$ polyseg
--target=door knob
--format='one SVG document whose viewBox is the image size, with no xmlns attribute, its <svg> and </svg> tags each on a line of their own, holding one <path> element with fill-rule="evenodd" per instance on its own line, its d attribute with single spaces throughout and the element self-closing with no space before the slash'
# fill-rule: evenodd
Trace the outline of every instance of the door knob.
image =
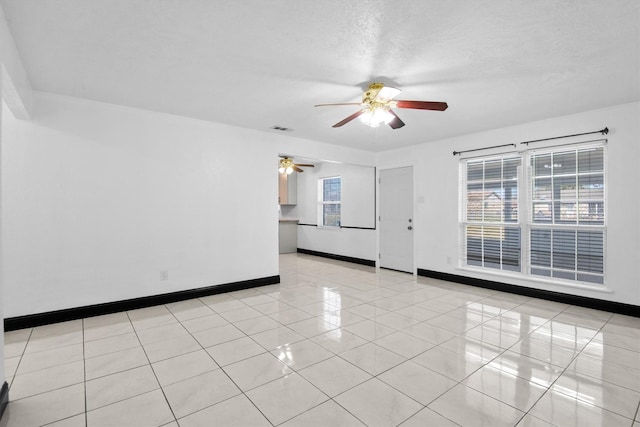
<svg viewBox="0 0 640 427">
<path fill-rule="evenodd" d="M 412 230 L 412 226 L 408 226 L 407 228 L 408 230 Z"/>
</svg>

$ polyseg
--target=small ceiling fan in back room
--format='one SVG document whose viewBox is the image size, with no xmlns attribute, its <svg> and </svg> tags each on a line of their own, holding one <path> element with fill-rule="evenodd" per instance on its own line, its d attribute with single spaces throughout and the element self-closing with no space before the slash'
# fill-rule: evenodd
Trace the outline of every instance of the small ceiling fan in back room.
<svg viewBox="0 0 640 427">
<path fill-rule="evenodd" d="M 391 128 L 396 129 L 403 127 L 405 124 L 391 108 L 416 109 L 442 111 L 446 110 L 448 106 L 446 102 L 423 101 L 399 100 L 393 100 L 402 90 L 387 86 L 382 83 L 371 83 L 369 87 L 363 94 L 362 103 L 346 103 L 318 104 L 314 107 L 329 106 L 356 105 L 361 106 L 360 110 L 337 123 L 333 125 L 334 129 L 340 127 L 359 117 L 363 123 L 371 127 L 377 127 L 383 124 L 388 124 Z"/>
<path fill-rule="evenodd" d="M 311 164 L 294 163 L 293 159 L 288 156 L 281 156 L 279 163 L 279 173 L 284 174 L 290 174 L 294 171 L 299 172 L 305 172 L 301 167 L 315 167 L 315 165 Z"/>
</svg>

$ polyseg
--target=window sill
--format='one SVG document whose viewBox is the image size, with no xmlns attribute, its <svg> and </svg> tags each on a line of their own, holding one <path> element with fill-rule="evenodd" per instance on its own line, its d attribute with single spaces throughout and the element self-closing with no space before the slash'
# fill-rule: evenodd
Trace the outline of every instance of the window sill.
<svg viewBox="0 0 640 427">
<path fill-rule="evenodd" d="M 615 292 L 604 285 L 590 285 L 579 282 L 573 283 L 559 279 L 551 280 L 530 275 L 526 275 L 519 273 L 509 273 L 498 270 L 492 271 L 488 269 L 475 268 L 466 266 L 456 267 L 456 270 L 465 271 L 482 274 L 486 274 L 490 276 L 501 277 L 516 279 L 534 283 L 544 284 L 564 287 L 573 289 L 577 289 L 591 291 L 609 294 L 613 294 Z M 524 285 L 518 284 L 520 286 Z"/>
</svg>

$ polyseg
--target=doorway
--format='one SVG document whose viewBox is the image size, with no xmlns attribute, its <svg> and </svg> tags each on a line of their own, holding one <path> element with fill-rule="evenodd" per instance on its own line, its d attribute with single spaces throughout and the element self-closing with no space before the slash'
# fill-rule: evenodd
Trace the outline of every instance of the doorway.
<svg viewBox="0 0 640 427">
<path fill-rule="evenodd" d="M 380 217 L 379 221 L 380 227 L 380 267 L 412 273 L 414 272 L 413 201 L 413 166 L 383 170 L 380 171 L 379 191 L 380 197 Z"/>
</svg>

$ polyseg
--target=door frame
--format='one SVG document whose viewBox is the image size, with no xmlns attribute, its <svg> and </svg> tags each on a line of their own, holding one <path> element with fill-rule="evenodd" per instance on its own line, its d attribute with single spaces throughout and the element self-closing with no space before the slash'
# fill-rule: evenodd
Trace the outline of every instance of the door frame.
<svg viewBox="0 0 640 427">
<path fill-rule="evenodd" d="M 380 242 L 380 216 L 382 201 L 380 191 L 380 186 L 381 172 L 383 171 L 408 167 L 412 167 L 412 181 L 413 185 L 412 204 L 412 216 L 414 231 L 416 230 L 416 220 L 417 208 L 416 203 L 417 197 L 416 172 L 416 166 L 414 163 L 404 162 L 400 162 L 396 163 L 391 163 L 376 167 L 376 236 L 376 252 L 379 255 L 376 260 L 376 270 L 381 269 L 380 260 L 381 247 Z M 413 254 L 411 275 L 417 276 L 416 258 L 418 237 L 417 233 L 414 233 L 412 253 Z"/>
</svg>

